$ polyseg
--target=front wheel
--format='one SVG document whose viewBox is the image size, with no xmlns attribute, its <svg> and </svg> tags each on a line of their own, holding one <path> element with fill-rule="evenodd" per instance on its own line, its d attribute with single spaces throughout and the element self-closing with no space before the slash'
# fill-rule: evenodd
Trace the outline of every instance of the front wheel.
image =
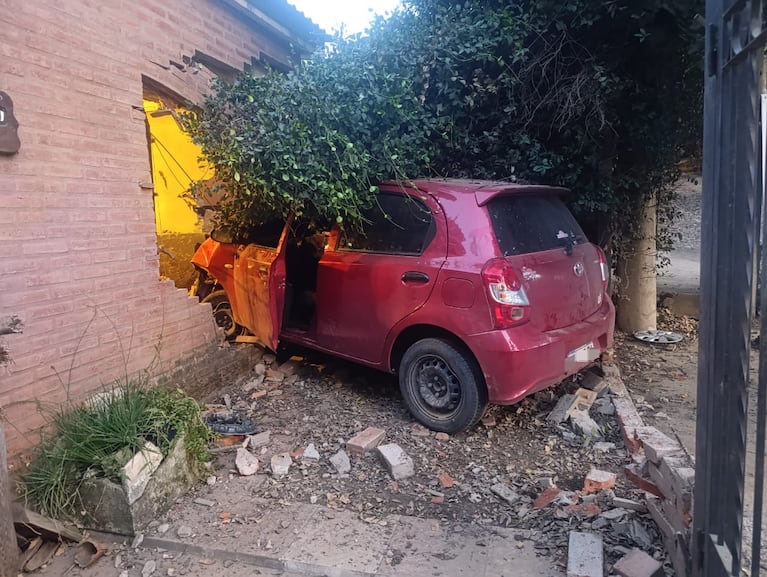
<svg viewBox="0 0 767 577">
<path fill-rule="evenodd" d="M 399 374 L 400 388 L 408 409 L 419 422 L 432 430 L 450 433 L 460 432 L 474 425 L 481 417 L 488 403 L 486 387 L 480 370 L 472 356 L 445 339 L 427 338 L 416 342 L 408 348 L 400 363 Z"/>
<path fill-rule="evenodd" d="M 217 325 L 223 329 L 227 339 L 232 339 L 243 334 L 243 328 L 234 321 L 231 305 L 224 290 L 219 290 L 209 294 L 200 302 L 205 303 L 211 303 L 214 319 Z"/>
</svg>

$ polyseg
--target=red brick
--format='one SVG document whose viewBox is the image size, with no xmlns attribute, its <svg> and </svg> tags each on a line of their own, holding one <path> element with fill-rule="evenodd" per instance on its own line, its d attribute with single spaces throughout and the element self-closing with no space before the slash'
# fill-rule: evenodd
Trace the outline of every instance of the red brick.
<svg viewBox="0 0 767 577">
<path fill-rule="evenodd" d="M 370 427 L 356 435 L 345 444 L 350 453 L 357 455 L 362 455 L 372 450 L 378 446 L 385 437 L 385 430 L 372 427 Z"/>
<path fill-rule="evenodd" d="M 615 486 L 617 475 L 613 473 L 596 469 L 591 469 L 584 481 L 584 493 L 589 494 L 611 489 Z"/>
<path fill-rule="evenodd" d="M 440 484 L 442 488 L 452 488 L 455 484 L 454 480 L 448 473 L 444 471 L 440 471 L 438 478 Z"/>
<path fill-rule="evenodd" d="M 561 492 L 561 489 L 554 487 L 550 487 L 542 492 L 535 500 L 533 504 L 533 508 L 543 508 L 547 506 L 553 502 L 557 498 Z"/>
<path fill-rule="evenodd" d="M 663 494 L 656 484 L 641 474 L 636 464 L 624 466 L 624 473 L 628 479 L 638 488 L 644 491 L 662 498 Z"/>
<path fill-rule="evenodd" d="M 662 564 L 644 552 L 638 549 L 633 549 L 612 566 L 614 571 L 623 577 L 664 577 L 665 574 L 662 568 Z"/>
<path fill-rule="evenodd" d="M 569 516 L 576 516 L 584 518 L 591 518 L 595 517 L 601 513 L 601 508 L 595 503 L 589 503 L 585 504 L 574 504 L 561 507 L 562 515 Z"/>
</svg>

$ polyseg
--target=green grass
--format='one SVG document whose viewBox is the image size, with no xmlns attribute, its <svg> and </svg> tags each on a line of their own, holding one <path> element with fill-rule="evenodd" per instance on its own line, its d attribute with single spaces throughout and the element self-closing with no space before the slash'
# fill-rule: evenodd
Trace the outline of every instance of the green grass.
<svg viewBox="0 0 767 577">
<path fill-rule="evenodd" d="M 208 445 L 212 435 L 202 418 L 199 404 L 179 390 L 154 389 L 130 383 L 125 385 L 115 385 L 87 403 L 53 411 L 54 434 L 41 442 L 35 460 L 30 468 L 22 477 L 22 487 L 27 500 L 43 514 L 55 517 L 63 517 L 75 514 L 80 506 L 79 488 L 85 476 L 105 477 L 120 482 L 119 473 L 124 464 L 150 440 L 166 455 L 176 435 L 184 433 L 188 452 L 195 462 L 200 463 L 209 460 Z"/>
</svg>

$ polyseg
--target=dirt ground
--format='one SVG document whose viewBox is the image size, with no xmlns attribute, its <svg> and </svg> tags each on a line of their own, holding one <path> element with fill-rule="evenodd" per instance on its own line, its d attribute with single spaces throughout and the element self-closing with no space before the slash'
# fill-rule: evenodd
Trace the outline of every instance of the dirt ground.
<svg viewBox="0 0 767 577">
<path fill-rule="evenodd" d="M 260 431 L 271 430 L 271 444 L 259 450 L 266 463 L 276 453 L 291 452 L 314 443 L 322 458 L 318 464 L 301 461 L 281 480 L 265 476 L 261 487 L 252 491 L 254 496 L 281 500 L 326 503 L 329 507 L 355 509 L 363 516 L 399 514 L 510 527 L 536 528 L 540 523 L 538 511 L 528 506 L 519 511 L 505 506 L 487 489 L 501 481 L 531 501 L 541 492 L 536 480 L 549 477 L 561 488 L 573 491 L 582 489 L 584 477 L 592 466 L 618 470 L 625 457 L 615 419 L 606 415 L 592 414 L 604 428 L 605 440 L 614 442 L 619 448 L 606 454 L 593 450 L 593 444 L 564 426 L 554 426 L 545 421 L 559 396 L 578 387 L 574 381 L 568 381 L 557 388 L 543 392 L 512 407 L 493 407 L 480 425 L 440 442 L 433 433 L 414 423 L 401 400 L 396 378 L 314 353 L 293 350 L 306 362 L 295 383 L 271 391 L 267 396 L 253 402 L 239 387 L 229 390 L 232 405 L 252 415 Z M 337 475 L 325 458 L 342 449 L 349 438 L 370 425 L 386 430 L 386 442 L 398 443 L 415 462 L 416 476 L 394 483 L 373 454 L 354 460 L 353 472 L 347 477 Z M 216 469 L 232 469 L 232 455 L 218 456 Z M 437 477 L 444 471 L 455 481 L 455 486 L 446 490 Z M 559 545 L 564 533 L 542 548 Z M 443 493 L 444 502 L 437 504 L 431 500 Z"/>
<path fill-rule="evenodd" d="M 571 530 L 596 531 L 603 536 L 606 561 L 610 565 L 636 546 L 662 560 L 665 556 L 656 527 L 646 512 L 618 509 L 611 503 L 614 496 L 641 501 L 642 495 L 620 474 L 628 459 L 609 399 L 593 405 L 591 415 L 601 427 L 602 438 L 591 439 L 573 431 L 569 424 L 554 425 L 545 420 L 561 395 L 579 388 L 574 378 L 510 407 L 493 407 L 473 429 L 444 439 L 414 423 L 401 400 L 396 377 L 303 350 L 289 348 L 275 360 L 266 354 L 267 365 L 276 366 L 290 357 L 300 365 L 295 375 L 276 385 L 254 385 L 251 381 L 221 389 L 208 403 L 227 404 L 239 415 L 253 419 L 259 432 L 270 431 L 270 441 L 264 446 L 253 450 L 261 464 L 257 474 L 247 478 L 238 476 L 234 451 L 223 450 L 215 455 L 211 478 L 175 505 L 166 515 L 151 524 L 146 536 L 157 535 L 160 526 L 173 535 L 183 526 L 213 543 L 226 543 L 234 529 L 259 517 L 262 508 L 310 504 L 339 512 L 353 512 L 359 519 L 374 525 L 390 514 L 435 521 L 448 533 L 466 531 L 466 527 L 495 527 L 522 530 L 537 554 L 554 560 L 565 573 L 568 536 Z M 394 482 L 374 453 L 353 458 L 350 474 L 338 474 L 328 458 L 345 446 L 347 440 L 370 425 L 386 430 L 386 443 L 398 443 L 414 461 L 415 476 Z M 583 489 L 585 477 L 592 467 L 618 473 L 616 488 L 586 498 L 574 492 Z M 279 478 L 268 471 L 272 455 L 292 451 L 294 460 L 288 474 Z M 536 507 L 534 501 L 552 483 L 563 491 L 557 503 Z M 269 537 L 255 529 L 247 549 L 255 554 L 270 547 Z M 141 568 L 141 554 L 124 550 L 121 563 L 132 575 Z M 515 503 L 506 502 L 490 489 L 501 483 L 520 497 Z M 318 462 L 302 459 L 300 452 L 312 442 L 320 455 Z M 198 498 L 214 501 L 226 509 L 212 511 L 193 503 Z M 194 561 L 188 567 L 178 563 L 179 575 L 193 575 Z M 88 575 L 73 567 L 68 576 Z M 594 446 L 598 442 L 613 443 L 606 447 Z M 670 566 L 666 564 L 666 575 L 674 575 Z"/>
</svg>

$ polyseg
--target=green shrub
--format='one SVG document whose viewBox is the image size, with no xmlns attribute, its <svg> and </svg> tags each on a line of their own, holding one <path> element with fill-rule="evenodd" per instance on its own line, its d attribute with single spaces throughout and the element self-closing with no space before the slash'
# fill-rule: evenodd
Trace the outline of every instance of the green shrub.
<svg viewBox="0 0 767 577">
<path fill-rule="evenodd" d="M 153 389 L 139 384 L 116 384 L 84 404 L 75 406 L 67 405 L 52 412 L 53 435 L 43 439 L 38 448 L 36 458 L 29 470 L 22 477 L 22 488 L 26 497 L 41 513 L 54 517 L 76 514 L 80 504 L 79 488 L 86 476 L 104 477 L 120 483 L 120 470 L 133 455 L 142 449 L 147 441 L 154 442 L 166 456 L 176 436 L 184 435 L 189 456 L 198 464 L 209 460 L 207 446 L 212 436 L 202 418 L 200 406 L 180 390 Z"/>
</svg>

